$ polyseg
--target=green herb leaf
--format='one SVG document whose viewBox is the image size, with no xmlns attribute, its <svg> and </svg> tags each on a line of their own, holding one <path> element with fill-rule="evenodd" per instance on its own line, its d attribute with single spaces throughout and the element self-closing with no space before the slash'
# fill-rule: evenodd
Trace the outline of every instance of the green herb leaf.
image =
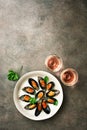
<svg viewBox="0 0 87 130">
<path fill-rule="evenodd" d="M 31 96 L 30 100 L 30 104 L 35 104 L 37 102 L 36 99 L 37 98 L 32 98 Z"/>
<path fill-rule="evenodd" d="M 9 70 L 7 77 L 8 77 L 8 80 L 15 81 L 19 79 L 20 77 L 18 73 L 13 71 L 14 70 Z"/>
<path fill-rule="evenodd" d="M 58 101 L 56 100 L 54 103 L 54 105 L 58 105 Z"/>
<path fill-rule="evenodd" d="M 44 79 L 45 83 L 48 83 L 49 79 L 48 76 L 45 76 Z"/>
</svg>

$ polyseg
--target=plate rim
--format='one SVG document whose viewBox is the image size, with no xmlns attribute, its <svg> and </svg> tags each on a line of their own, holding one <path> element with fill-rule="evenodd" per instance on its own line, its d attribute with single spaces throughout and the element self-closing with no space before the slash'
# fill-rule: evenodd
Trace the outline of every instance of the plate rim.
<svg viewBox="0 0 87 130">
<path fill-rule="evenodd" d="M 36 71 L 31 71 L 24 74 L 23 74 L 20 78 L 16 83 L 16 84 L 14 88 L 13 94 L 13 98 L 14 104 L 16 108 L 18 111 L 19 112 L 25 117 L 31 120 L 38 121 L 44 120 L 48 119 L 52 117 L 58 112 L 62 105 L 64 96 L 63 91 L 63 89 L 60 82 L 59 81 L 55 76 L 56 75 L 54 75 L 49 72 L 41 70 L 34 70 Z M 23 78 L 27 77 L 27 76 L 35 73 L 47 73 L 47 74 L 52 76 L 59 82 L 61 89 L 62 93 L 62 97 L 61 104 L 56 112 L 51 116 L 43 119 L 41 119 L 37 118 L 39 119 L 28 118 L 30 117 L 26 115 L 20 111 L 16 103 L 18 101 L 15 100 L 16 96 L 15 98 L 16 93 L 15 95 L 17 87 L 20 82 L 22 82 Z"/>
</svg>

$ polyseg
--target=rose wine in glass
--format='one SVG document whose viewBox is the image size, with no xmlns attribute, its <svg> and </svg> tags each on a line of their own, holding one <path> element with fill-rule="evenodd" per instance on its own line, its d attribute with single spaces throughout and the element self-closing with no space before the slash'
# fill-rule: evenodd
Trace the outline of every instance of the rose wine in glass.
<svg viewBox="0 0 87 130">
<path fill-rule="evenodd" d="M 78 81 L 78 74 L 76 70 L 72 68 L 68 68 L 64 70 L 63 70 L 60 75 L 60 78 L 63 84 L 67 86 L 73 86 L 74 88 L 74 86 Z"/>
<path fill-rule="evenodd" d="M 50 55 L 46 58 L 45 63 L 46 67 L 51 71 L 53 72 L 57 72 L 60 71 L 61 67 L 62 69 L 63 64 L 62 59 L 59 57 L 55 55 Z"/>
</svg>

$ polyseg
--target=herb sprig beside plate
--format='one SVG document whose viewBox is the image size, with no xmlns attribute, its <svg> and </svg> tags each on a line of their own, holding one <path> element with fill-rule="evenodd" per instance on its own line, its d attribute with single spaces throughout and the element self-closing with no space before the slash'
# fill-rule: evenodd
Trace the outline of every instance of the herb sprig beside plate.
<svg viewBox="0 0 87 130">
<path fill-rule="evenodd" d="M 9 70 L 7 75 L 8 79 L 8 80 L 12 81 L 16 81 L 19 80 L 21 71 L 22 71 L 23 67 L 24 66 L 22 66 L 19 72 L 15 72 L 14 70 Z"/>
</svg>

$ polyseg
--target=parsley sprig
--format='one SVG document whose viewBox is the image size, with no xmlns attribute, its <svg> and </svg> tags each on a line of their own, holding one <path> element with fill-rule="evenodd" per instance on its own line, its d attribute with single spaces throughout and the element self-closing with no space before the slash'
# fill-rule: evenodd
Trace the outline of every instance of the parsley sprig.
<svg viewBox="0 0 87 130">
<path fill-rule="evenodd" d="M 35 104 L 37 102 L 36 98 L 31 97 L 30 100 L 30 104 Z"/>
<path fill-rule="evenodd" d="M 15 81 L 19 79 L 20 77 L 18 73 L 12 70 L 9 70 L 8 73 L 7 78 L 8 76 L 8 80 Z"/>
<path fill-rule="evenodd" d="M 23 68 L 23 67 L 22 65 L 19 71 L 20 72 L 16 72 L 13 70 L 9 70 L 8 73 L 7 78 L 8 76 L 8 80 L 12 81 L 16 81 L 20 78 L 21 72 Z"/>
<path fill-rule="evenodd" d="M 49 79 L 48 75 L 47 77 L 46 75 L 44 78 L 45 83 L 48 83 Z"/>
</svg>

